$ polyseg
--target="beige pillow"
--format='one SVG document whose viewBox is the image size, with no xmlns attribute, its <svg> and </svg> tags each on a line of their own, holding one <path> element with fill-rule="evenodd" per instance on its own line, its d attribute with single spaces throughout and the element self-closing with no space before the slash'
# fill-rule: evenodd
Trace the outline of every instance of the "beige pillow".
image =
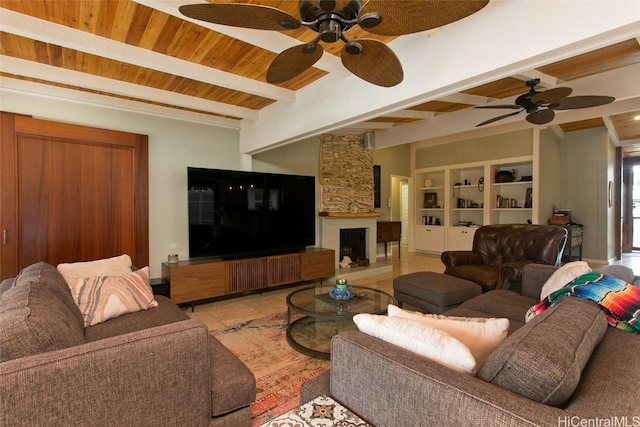
<svg viewBox="0 0 640 427">
<path fill-rule="evenodd" d="M 391 317 L 399 317 L 411 319 L 418 321 L 443 331 L 455 338 L 467 346 L 474 357 L 478 368 L 480 368 L 489 355 L 493 352 L 508 335 L 509 325 L 509 320 L 505 318 L 479 318 L 451 317 L 443 315 L 433 314 L 426 314 L 404 310 L 394 305 L 388 305 L 388 315 Z"/>
<path fill-rule="evenodd" d="M 114 276 L 131 273 L 132 262 L 130 256 L 125 254 L 120 256 L 93 261 L 70 263 L 62 263 L 57 266 L 58 271 L 62 274 L 65 280 L 70 287 L 75 286 L 79 279 L 90 277 L 103 276 Z"/>
<path fill-rule="evenodd" d="M 588 264 L 583 261 L 574 261 L 566 264 L 557 269 L 545 283 L 542 288 L 540 296 L 540 300 L 542 300 L 552 293 L 568 284 L 577 277 L 581 276 L 581 275 L 592 271 Z"/>
<path fill-rule="evenodd" d="M 122 315 L 148 309 L 159 305 L 154 298 L 149 279 L 149 268 L 145 267 L 134 272 L 118 276 L 102 276 L 79 279 L 71 289 L 72 294 L 83 316 L 85 328 Z"/>
<path fill-rule="evenodd" d="M 356 314 L 353 319 L 360 331 L 425 357 L 457 371 L 473 374 L 476 369 L 475 359 L 466 346 L 456 339 L 444 332 L 425 324 L 409 319 L 368 314 Z"/>
</svg>

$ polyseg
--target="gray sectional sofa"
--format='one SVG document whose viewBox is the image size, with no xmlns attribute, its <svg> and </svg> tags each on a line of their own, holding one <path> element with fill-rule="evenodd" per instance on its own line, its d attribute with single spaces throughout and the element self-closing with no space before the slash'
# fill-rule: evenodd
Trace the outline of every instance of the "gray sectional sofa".
<svg viewBox="0 0 640 427">
<path fill-rule="evenodd" d="M 0 426 L 135 426 L 152 425 L 177 426 L 249 426 L 251 417 L 250 405 L 255 399 L 255 377 L 239 359 L 211 335 L 204 323 L 190 318 L 166 297 L 156 296 L 158 307 L 128 314 L 85 328 L 81 314 L 62 275 L 51 265 L 39 263 L 26 268 L 16 278 L 3 281 L 0 285 Z"/>
<path fill-rule="evenodd" d="M 557 267 L 534 264 L 524 267 L 522 294 L 507 290 L 487 291 L 444 314 L 471 317 L 506 317 L 510 319 L 510 334 L 491 355 L 476 375 L 457 372 L 430 360 L 358 331 L 345 332 L 332 338 L 331 371 L 303 385 L 300 400 L 307 401 L 320 394 L 328 394 L 377 427 L 392 426 L 423 426 L 432 425 L 477 426 L 640 425 L 640 336 L 608 326 L 604 315 L 596 303 L 573 297 L 568 297 L 525 324 L 525 312 L 539 300 L 541 287 Z"/>
</svg>

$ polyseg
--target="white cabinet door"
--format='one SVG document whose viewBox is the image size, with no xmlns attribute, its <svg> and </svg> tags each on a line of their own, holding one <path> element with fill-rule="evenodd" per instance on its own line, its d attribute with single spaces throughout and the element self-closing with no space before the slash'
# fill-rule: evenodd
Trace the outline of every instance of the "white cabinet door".
<svg viewBox="0 0 640 427">
<path fill-rule="evenodd" d="M 451 251 L 454 250 L 471 250 L 473 245 L 473 240 L 477 227 L 449 227 L 447 234 L 447 250 Z"/>
<path fill-rule="evenodd" d="M 415 246 L 416 250 L 441 253 L 445 248 L 445 228 L 440 226 L 417 226 L 415 230 Z"/>
</svg>

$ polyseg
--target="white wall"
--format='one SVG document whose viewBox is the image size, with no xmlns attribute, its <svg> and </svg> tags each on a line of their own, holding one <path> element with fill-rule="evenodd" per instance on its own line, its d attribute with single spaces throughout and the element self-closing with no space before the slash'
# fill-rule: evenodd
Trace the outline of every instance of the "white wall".
<svg viewBox="0 0 640 427">
<path fill-rule="evenodd" d="M 167 260 L 169 252 L 176 252 L 182 260 L 188 258 L 187 191 L 186 168 L 192 166 L 228 169 L 241 169 L 241 157 L 239 153 L 239 134 L 237 130 L 114 109 L 4 91 L 0 91 L 0 110 L 32 116 L 36 118 L 149 135 L 149 231 L 150 273 L 152 278 L 161 276 L 161 263 Z"/>
</svg>

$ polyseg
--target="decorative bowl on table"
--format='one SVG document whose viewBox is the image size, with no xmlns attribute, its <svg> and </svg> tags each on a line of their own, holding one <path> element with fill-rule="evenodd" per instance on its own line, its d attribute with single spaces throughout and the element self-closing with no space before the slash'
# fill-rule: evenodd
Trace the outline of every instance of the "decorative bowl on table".
<svg viewBox="0 0 640 427">
<path fill-rule="evenodd" d="M 351 288 L 347 283 L 347 279 L 337 279 L 335 284 L 329 292 L 329 296 L 333 299 L 339 301 L 345 301 L 351 299 L 353 295 Z"/>
</svg>

